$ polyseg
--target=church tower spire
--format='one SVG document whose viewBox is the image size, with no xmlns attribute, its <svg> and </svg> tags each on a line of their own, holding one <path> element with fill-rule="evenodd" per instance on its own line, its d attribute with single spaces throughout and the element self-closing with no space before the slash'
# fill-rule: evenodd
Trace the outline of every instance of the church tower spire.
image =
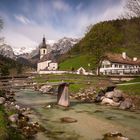
<svg viewBox="0 0 140 140">
<path fill-rule="evenodd" d="M 47 49 L 46 38 L 45 40 L 45 35 L 43 35 L 43 39 L 41 44 L 39 48 L 40 48 L 40 59 L 44 57 L 43 56 L 47 54 L 48 53 Z"/>
</svg>

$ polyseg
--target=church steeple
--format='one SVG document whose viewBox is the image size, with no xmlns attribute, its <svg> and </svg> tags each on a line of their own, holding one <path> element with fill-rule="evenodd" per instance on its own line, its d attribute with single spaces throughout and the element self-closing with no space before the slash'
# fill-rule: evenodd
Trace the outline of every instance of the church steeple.
<svg viewBox="0 0 140 140">
<path fill-rule="evenodd" d="M 46 44 L 45 34 L 44 36 L 43 34 L 43 44 Z"/>
<path fill-rule="evenodd" d="M 44 35 L 43 34 L 43 39 L 41 44 L 40 47 L 40 59 L 45 55 L 48 53 L 47 48 L 46 40 Z"/>
</svg>

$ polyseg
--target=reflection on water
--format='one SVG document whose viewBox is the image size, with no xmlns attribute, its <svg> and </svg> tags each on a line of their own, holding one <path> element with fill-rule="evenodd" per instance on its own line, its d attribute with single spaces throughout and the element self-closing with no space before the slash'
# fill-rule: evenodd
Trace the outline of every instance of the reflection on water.
<svg viewBox="0 0 140 140">
<path fill-rule="evenodd" d="M 90 140 L 101 139 L 105 133 L 118 131 L 120 132 L 127 137 L 131 138 L 135 140 L 139 140 L 140 136 L 140 114 L 137 112 L 133 112 L 118 110 L 118 109 L 105 106 L 98 105 L 92 104 L 82 103 L 75 101 L 71 100 L 71 106 L 70 108 L 66 108 L 60 107 L 55 104 L 56 102 L 56 96 L 50 95 L 46 95 L 30 90 L 25 89 L 27 90 L 22 90 L 16 93 L 16 99 L 19 103 L 27 105 L 31 107 L 35 111 L 35 115 L 40 122 L 47 130 L 46 134 L 46 138 L 51 139 L 60 140 L 58 139 L 65 140 L 79 140 L 77 139 L 84 140 Z M 76 119 L 79 121 L 76 123 L 61 123 L 60 118 L 62 118 L 63 117 L 71 117 Z M 50 103 L 52 108 L 47 108 L 46 106 Z M 38 139 L 44 139 L 40 137 L 39 137 Z"/>
</svg>

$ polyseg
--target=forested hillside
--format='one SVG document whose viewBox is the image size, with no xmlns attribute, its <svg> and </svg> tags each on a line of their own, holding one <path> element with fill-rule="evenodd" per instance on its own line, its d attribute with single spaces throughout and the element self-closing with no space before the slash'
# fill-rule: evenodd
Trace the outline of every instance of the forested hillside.
<svg viewBox="0 0 140 140">
<path fill-rule="evenodd" d="M 88 53 L 91 49 L 96 51 L 97 47 L 103 49 L 107 50 L 105 51 L 120 52 L 125 51 L 131 56 L 136 56 L 140 57 L 140 18 L 134 18 L 130 20 L 125 19 L 121 20 L 117 20 L 101 22 L 97 24 L 94 25 L 88 33 L 86 33 L 85 37 L 77 44 L 75 46 L 71 51 L 71 53 L 84 53 L 82 52 Z"/>
<path fill-rule="evenodd" d="M 94 25 L 92 27 L 89 32 L 86 33 L 84 37 L 85 38 L 82 38 L 80 42 L 74 46 L 64 58 L 65 58 L 65 59 L 61 59 L 61 62 L 63 62 L 63 60 L 66 60 L 66 56 L 69 60 L 69 57 L 72 57 L 81 54 L 90 54 L 91 57 L 96 57 L 95 61 L 99 61 L 97 57 L 98 57 L 102 56 L 105 52 L 120 53 L 123 51 L 127 52 L 127 53 L 130 57 L 134 57 L 135 56 L 139 58 L 140 58 L 140 18 L 133 18 L 131 19 L 126 19 L 107 21 L 101 22 Z M 82 66 L 82 62 L 81 60 L 81 64 Z M 64 63 L 60 64 L 63 65 L 63 64 Z"/>
<path fill-rule="evenodd" d="M 25 68 L 26 69 L 30 67 L 26 65 L 24 65 L 10 58 L 2 56 L 1 54 L 0 56 L 0 75 L 3 76 L 9 75 L 22 74 Z"/>
</svg>

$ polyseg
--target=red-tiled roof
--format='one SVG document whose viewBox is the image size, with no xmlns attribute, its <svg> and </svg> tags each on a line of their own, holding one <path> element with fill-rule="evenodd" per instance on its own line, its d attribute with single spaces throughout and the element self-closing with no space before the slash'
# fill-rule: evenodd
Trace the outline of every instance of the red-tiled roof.
<svg viewBox="0 0 140 140">
<path fill-rule="evenodd" d="M 140 65 L 140 60 L 134 61 L 132 61 L 134 60 L 129 57 L 127 55 L 125 60 L 122 56 L 122 54 L 113 54 L 107 53 L 109 54 L 106 54 L 105 58 L 114 63 L 128 64 L 131 65 Z"/>
</svg>

